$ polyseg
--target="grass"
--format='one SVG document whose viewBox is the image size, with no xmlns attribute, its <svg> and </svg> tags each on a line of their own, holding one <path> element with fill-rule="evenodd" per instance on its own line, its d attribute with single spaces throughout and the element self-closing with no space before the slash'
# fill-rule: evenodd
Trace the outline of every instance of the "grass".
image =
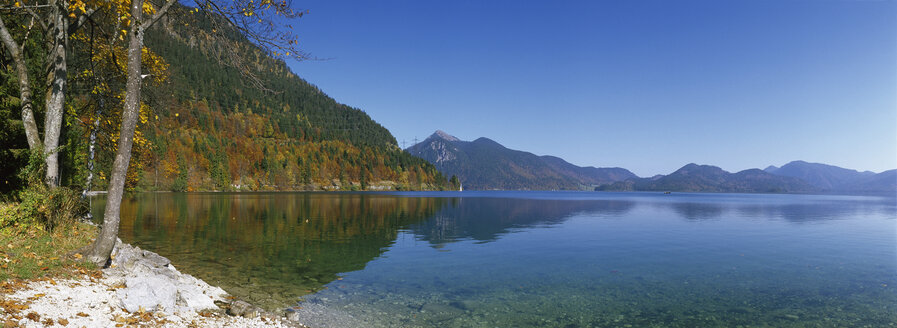
<svg viewBox="0 0 897 328">
<path fill-rule="evenodd" d="M 15 225 L 0 229 L 0 281 L 6 281 L 10 279 L 30 280 L 45 277 L 68 277 L 73 276 L 75 272 L 86 270 L 95 270 L 96 266 L 88 261 L 81 261 L 79 257 L 67 256 L 70 252 L 89 244 L 96 235 L 97 228 L 86 223 L 76 222 L 59 226 L 49 232 L 36 225 Z M 0 213 L 4 213 L 3 208 L 15 205 L 7 204 L 0 204 Z"/>
</svg>

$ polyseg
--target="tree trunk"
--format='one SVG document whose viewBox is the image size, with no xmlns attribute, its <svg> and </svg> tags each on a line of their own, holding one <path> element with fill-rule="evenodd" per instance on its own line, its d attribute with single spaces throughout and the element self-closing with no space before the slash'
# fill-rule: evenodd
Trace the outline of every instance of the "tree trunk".
<svg viewBox="0 0 897 328">
<path fill-rule="evenodd" d="M 139 104 L 141 88 L 141 51 L 143 43 L 142 10 L 144 0 L 133 0 L 131 7 L 131 27 L 129 33 L 129 42 L 127 56 L 127 73 L 126 92 L 122 120 L 120 137 L 112 169 L 104 215 L 104 222 L 100 233 L 87 257 L 91 261 L 101 266 L 105 266 L 114 247 L 119 229 L 120 217 L 120 209 L 133 142 L 133 138 L 139 114 Z"/>
<path fill-rule="evenodd" d="M 19 85 L 20 96 L 22 108 L 22 119 L 24 126 L 27 140 L 30 149 L 34 150 L 42 147 L 36 122 L 33 114 L 32 93 L 31 87 L 23 52 L 10 34 L 1 17 L 0 20 L 0 38 L 13 59 Z"/>
<path fill-rule="evenodd" d="M 92 186 L 92 182 L 94 175 L 96 141 L 99 128 L 100 120 L 101 110 L 96 111 L 96 117 L 93 124 L 93 128 L 89 136 L 88 167 L 88 174 L 86 178 L 85 185 L 82 193 L 82 197 L 86 197 L 91 190 Z M 103 100 L 99 100 L 100 108 L 104 107 L 103 106 Z M 87 214 L 90 216 L 90 213 Z"/>
<path fill-rule="evenodd" d="M 50 37 L 52 38 L 52 47 L 48 56 L 50 68 L 47 75 L 48 88 L 46 98 L 46 114 L 44 130 L 44 148 L 47 166 L 46 183 L 52 188 L 59 185 L 59 169 L 58 158 L 61 129 L 64 111 L 65 89 L 67 75 L 68 23 L 67 9 L 63 1 L 54 1 L 51 5 Z"/>
</svg>

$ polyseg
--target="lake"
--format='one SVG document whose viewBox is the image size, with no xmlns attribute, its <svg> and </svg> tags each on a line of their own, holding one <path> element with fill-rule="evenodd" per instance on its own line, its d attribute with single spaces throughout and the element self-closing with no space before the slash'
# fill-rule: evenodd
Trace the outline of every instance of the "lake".
<svg viewBox="0 0 897 328">
<path fill-rule="evenodd" d="M 298 311 L 306 324 L 315 327 L 597 327 L 822 326 L 883 327 L 897 324 L 897 203 L 894 198 L 818 195 L 554 192 L 419 192 L 411 193 L 146 193 L 127 196 L 122 205 L 121 239 L 170 258 L 178 269 L 219 286 L 237 297 L 272 310 Z M 102 217 L 103 197 L 96 197 L 91 205 L 95 216 Z"/>
</svg>

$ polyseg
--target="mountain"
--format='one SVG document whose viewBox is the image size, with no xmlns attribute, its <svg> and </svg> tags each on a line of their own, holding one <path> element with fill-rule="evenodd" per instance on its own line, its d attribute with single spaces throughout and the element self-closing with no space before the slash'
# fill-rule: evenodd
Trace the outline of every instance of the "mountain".
<svg viewBox="0 0 897 328">
<path fill-rule="evenodd" d="M 765 171 L 777 175 L 798 178 L 824 191 L 840 191 L 860 186 L 855 185 L 864 180 L 872 178 L 876 174 L 872 172 L 861 172 L 830 165 L 817 163 L 810 163 L 803 161 L 793 161 L 779 168 L 771 167 Z"/>
<path fill-rule="evenodd" d="M 146 108 L 141 110 L 127 185 L 130 189 L 187 191 L 202 190 L 399 190 L 442 189 L 448 181 L 432 165 L 401 150 L 390 132 L 360 109 L 340 103 L 312 84 L 293 73 L 283 61 L 270 57 L 236 31 L 214 34 L 216 30 L 207 16 L 193 13 L 188 7 L 174 5 L 169 14 L 145 34 L 147 49 L 165 61 L 167 77 L 164 83 L 144 83 Z M 81 184 L 86 174 L 86 137 L 89 132 L 93 111 L 84 111 L 72 125 L 68 139 L 73 141 L 68 166 L 82 169 L 69 171 L 67 184 Z M 93 189 L 105 189 L 104 171 L 108 172 L 115 147 L 114 134 L 100 133 L 97 178 Z M 242 61 L 239 67 L 221 57 L 236 57 Z M 93 108 L 88 101 L 72 108 Z M 77 44 L 86 51 L 87 44 Z M 73 99 L 90 99 L 76 95 Z M 110 123 L 112 132 L 118 127 Z"/>
<path fill-rule="evenodd" d="M 569 163 L 560 158 L 551 156 L 538 156 L 528 152 L 509 149 L 494 141 L 487 138 L 479 138 L 473 141 L 463 141 L 443 131 L 437 131 L 425 140 L 406 149 L 408 153 L 421 158 L 433 164 L 445 176 L 457 176 L 466 189 L 486 190 L 490 189 L 513 190 L 590 190 L 595 186 L 637 177 L 630 171 L 620 168 L 606 168 L 580 167 Z"/>
<path fill-rule="evenodd" d="M 839 189 L 834 191 L 855 194 L 888 194 L 890 195 L 897 194 L 897 169 L 875 174 L 870 176 L 866 176 L 855 181 L 841 185 Z"/>
<path fill-rule="evenodd" d="M 693 163 L 684 166 L 671 174 L 661 177 L 630 179 L 596 188 L 596 190 L 607 191 L 666 191 L 689 192 L 729 192 L 752 193 L 802 193 L 815 192 L 821 190 L 797 178 L 780 176 L 769 173 L 759 169 L 751 169 L 733 173 L 725 171 L 718 167 L 706 165 L 698 165 Z"/>
</svg>

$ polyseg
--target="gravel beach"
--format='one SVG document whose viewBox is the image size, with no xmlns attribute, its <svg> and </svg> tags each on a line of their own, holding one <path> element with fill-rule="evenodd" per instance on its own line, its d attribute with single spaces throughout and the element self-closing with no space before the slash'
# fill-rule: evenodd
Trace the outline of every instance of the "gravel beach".
<svg viewBox="0 0 897 328">
<path fill-rule="evenodd" d="M 110 267 L 99 271 L 80 271 L 80 276 L 73 279 L 58 279 L 46 278 L 23 282 L 4 281 L 0 287 L 0 323 L 4 327 L 119 327 L 136 325 L 154 327 L 303 327 L 283 317 L 265 312 L 244 302 L 235 301 L 223 291 L 189 275 L 177 271 L 167 259 L 157 254 L 124 244 L 119 243 L 116 247 Z"/>
</svg>

